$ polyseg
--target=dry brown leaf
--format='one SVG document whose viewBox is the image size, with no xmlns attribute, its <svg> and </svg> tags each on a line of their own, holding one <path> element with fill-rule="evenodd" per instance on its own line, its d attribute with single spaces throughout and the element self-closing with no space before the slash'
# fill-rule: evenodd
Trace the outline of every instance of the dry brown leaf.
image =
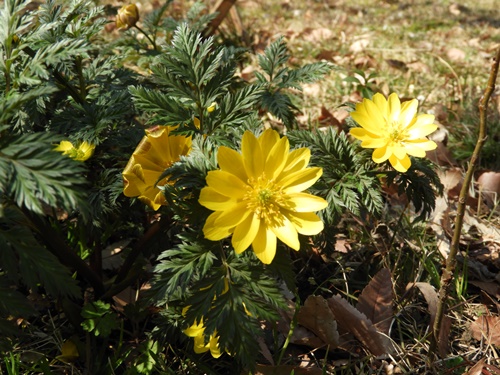
<svg viewBox="0 0 500 375">
<path fill-rule="evenodd" d="M 369 320 L 374 324 L 379 331 L 388 335 L 393 315 L 393 286 L 390 272 L 387 268 L 383 268 L 377 273 L 363 290 L 358 299 L 357 308 L 360 312 L 364 313 Z"/>
<path fill-rule="evenodd" d="M 430 316 L 430 327 L 432 327 L 434 323 L 436 316 L 438 300 L 438 295 L 436 291 L 433 286 L 428 283 L 424 282 L 419 282 L 415 283 L 409 283 L 407 286 L 406 291 L 413 287 L 417 287 L 419 289 L 427 303 Z"/>
<path fill-rule="evenodd" d="M 341 253 L 348 253 L 351 247 L 350 245 L 345 238 L 337 238 L 335 242 L 335 250 Z"/>
<path fill-rule="evenodd" d="M 391 67 L 402 71 L 404 72 L 408 71 L 408 67 L 406 63 L 402 61 L 394 59 L 385 59 L 386 63 Z"/>
<path fill-rule="evenodd" d="M 406 288 L 408 290 L 413 287 L 417 287 L 420 291 L 424 297 L 428 305 L 428 309 L 430 316 L 430 322 L 429 326 L 431 330 L 433 328 L 436 317 L 438 300 L 438 294 L 434 288 L 434 287 L 427 283 L 423 282 L 419 282 L 415 283 L 409 283 Z M 442 320 L 441 327 L 439 334 L 438 341 L 438 350 L 441 356 L 446 356 L 449 350 L 448 346 L 449 338 L 448 336 L 451 328 L 451 319 L 445 315 Z"/>
<path fill-rule="evenodd" d="M 491 209 L 494 205 L 500 201 L 500 172 L 483 172 L 479 177 L 477 181 L 480 190 L 483 197 L 485 198 L 486 202 Z"/>
<path fill-rule="evenodd" d="M 362 37 L 362 38 L 354 42 L 350 45 L 349 50 L 353 53 L 358 53 L 364 51 L 367 46 L 369 45 L 370 41 L 371 40 L 367 37 Z"/>
<path fill-rule="evenodd" d="M 389 338 L 385 335 L 378 331 L 371 321 L 362 313 L 340 296 L 336 295 L 328 299 L 328 304 L 332 311 L 338 324 L 341 328 L 349 331 L 373 354 L 377 356 L 392 353 L 393 351 L 393 347 Z"/>
<path fill-rule="evenodd" d="M 313 43 L 317 43 L 323 41 L 331 39 L 335 36 L 334 35 L 333 31 L 327 28 L 305 28 L 301 34 L 301 37 L 305 40 Z"/>
<path fill-rule="evenodd" d="M 447 193 L 448 197 L 453 199 L 458 197 L 462 186 L 463 176 L 463 172 L 459 167 L 446 170 L 437 172 L 441 182 L 443 184 L 444 192 Z"/>
<path fill-rule="evenodd" d="M 436 142 L 437 146 L 436 150 L 428 151 L 426 153 L 428 158 L 435 163 L 441 166 L 453 166 L 457 165 L 457 164 L 451 153 L 447 148 L 442 142 Z"/>
<path fill-rule="evenodd" d="M 257 365 L 255 375 L 289 375 L 292 373 L 295 375 L 321 375 L 323 372 L 321 368 L 313 367 L 308 367 L 306 368 L 297 366 L 285 365 L 275 366 L 271 366 Z"/>
<path fill-rule="evenodd" d="M 500 299 L 500 286 L 498 283 L 494 282 L 489 282 L 473 280 L 469 280 L 468 283 L 473 285 L 479 288 L 488 294 L 498 299 Z"/>
<path fill-rule="evenodd" d="M 466 55 L 464 51 L 460 49 L 456 48 L 450 48 L 446 53 L 449 60 L 457 62 L 458 61 L 462 61 L 465 59 Z"/>
<path fill-rule="evenodd" d="M 488 345 L 492 344 L 500 347 L 500 317 L 496 316 L 480 316 L 473 322 L 471 324 L 469 328 L 473 338 L 477 340 L 485 340 Z"/>
<path fill-rule="evenodd" d="M 326 343 L 332 347 L 337 347 L 339 343 L 339 335 L 337 329 L 337 323 L 334 316 L 325 299 L 321 296 L 314 296 L 310 295 L 306 300 L 299 312 L 297 318 L 297 322 L 301 325 L 307 328 L 314 333 Z"/>
<path fill-rule="evenodd" d="M 469 370 L 465 375 L 481 375 L 482 371 L 484 367 L 485 362 L 484 358 L 479 361 L 472 367 Z"/>
</svg>

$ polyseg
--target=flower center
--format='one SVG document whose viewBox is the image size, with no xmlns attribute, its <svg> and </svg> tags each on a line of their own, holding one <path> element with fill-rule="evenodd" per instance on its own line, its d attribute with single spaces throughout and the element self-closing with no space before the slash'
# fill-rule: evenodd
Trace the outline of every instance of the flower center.
<svg viewBox="0 0 500 375">
<path fill-rule="evenodd" d="M 400 121 L 396 120 L 395 120 L 388 122 L 388 131 L 390 140 L 394 142 L 399 142 L 403 141 L 406 137 L 405 132 L 402 128 Z"/>
<path fill-rule="evenodd" d="M 272 180 L 267 179 L 264 173 L 256 179 L 253 178 L 249 179 L 247 191 L 242 199 L 247 202 L 247 208 L 268 224 L 279 224 L 282 220 L 282 214 L 279 210 L 286 205 L 285 195 L 280 186 L 279 186 Z"/>
</svg>

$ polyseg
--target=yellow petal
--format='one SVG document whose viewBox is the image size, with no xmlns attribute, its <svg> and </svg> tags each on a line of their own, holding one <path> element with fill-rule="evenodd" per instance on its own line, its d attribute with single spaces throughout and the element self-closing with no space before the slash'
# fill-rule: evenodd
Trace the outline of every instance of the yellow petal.
<svg viewBox="0 0 500 375">
<path fill-rule="evenodd" d="M 406 155 L 406 148 L 398 144 L 395 145 L 394 145 L 392 153 L 396 156 L 397 159 L 403 159 Z"/>
<path fill-rule="evenodd" d="M 199 199 L 199 203 L 204 206 L 211 210 L 217 211 L 221 211 L 229 209 L 238 202 L 234 199 L 218 193 L 217 191 L 212 188 L 207 186 L 201 190 Z"/>
<path fill-rule="evenodd" d="M 389 161 L 393 167 L 395 169 L 400 172 L 404 173 L 405 172 L 409 169 L 411 165 L 411 160 L 406 154 L 404 159 L 397 159 L 396 156 L 392 155 L 389 159 Z"/>
<path fill-rule="evenodd" d="M 283 217 L 283 221 L 282 225 L 278 226 L 271 226 L 272 232 L 284 243 L 288 246 L 295 250 L 299 250 L 300 246 L 300 243 L 298 238 L 298 234 L 296 230 L 294 225 L 285 217 Z"/>
<path fill-rule="evenodd" d="M 187 335 L 189 337 L 196 337 L 202 335 L 203 335 L 205 328 L 203 324 L 203 320 L 201 323 L 197 323 L 195 320 L 195 323 L 191 326 L 183 331 L 183 333 Z"/>
<path fill-rule="evenodd" d="M 265 161 L 264 174 L 265 172 L 266 177 L 273 180 L 277 178 L 285 167 L 289 153 L 289 142 L 287 137 L 283 137 L 277 142 L 274 145 L 270 151 Z M 261 147 L 267 147 L 265 143 Z"/>
<path fill-rule="evenodd" d="M 321 176 L 323 172 L 322 168 L 316 167 L 312 167 L 289 174 L 283 177 L 279 182 L 283 189 L 285 193 L 289 194 L 299 192 L 305 190 L 314 184 Z"/>
<path fill-rule="evenodd" d="M 309 163 L 310 159 L 311 153 L 310 149 L 304 147 L 302 148 L 296 149 L 289 153 L 286 164 L 281 174 L 287 174 L 295 172 L 306 168 Z M 280 179 L 280 177 L 277 178 Z"/>
<path fill-rule="evenodd" d="M 248 177 L 246 174 L 241 154 L 225 146 L 221 146 L 218 151 L 217 158 L 220 169 L 229 173 L 233 174 L 238 177 L 241 181 L 246 182 L 248 181 Z"/>
<path fill-rule="evenodd" d="M 74 147 L 72 143 L 68 141 L 61 141 L 59 145 L 53 149 L 56 151 L 59 151 L 65 153 L 66 153 L 71 150 L 75 148 Z"/>
<path fill-rule="evenodd" d="M 211 214 L 207 219 L 203 228 L 203 232 L 205 237 L 206 238 L 213 241 L 218 241 L 228 237 L 231 235 L 231 228 L 216 226 L 215 222 L 222 212 L 218 211 Z"/>
<path fill-rule="evenodd" d="M 371 138 L 369 139 L 365 139 L 361 144 L 362 147 L 365 148 L 379 148 L 384 147 L 386 146 L 388 142 L 387 139 L 381 138 Z"/>
<path fill-rule="evenodd" d="M 220 357 L 222 353 L 221 352 L 219 347 L 218 338 L 219 337 L 214 334 L 214 335 L 210 337 L 209 344 L 211 355 L 216 359 Z"/>
<path fill-rule="evenodd" d="M 379 109 L 381 113 L 385 119 L 389 119 L 389 115 L 390 115 L 388 102 L 384 95 L 380 93 L 376 93 L 372 98 L 372 100 Z"/>
<path fill-rule="evenodd" d="M 328 205 L 327 201 L 320 197 L 316 196 L 306 193 L 292 193 L 287 195 L 287 203 L 290 203 L 291 208 L 288 207 L 286 208 L 296 212 L 312 212 L 321 210 L 327 207 Z"/>
<path fill-rule="evenodd" d="M 403 126 L 404 127 L 411 125 L 415 118 L 417 114 L 418 105 L 418 101 L 415 99 L 404 102 L 401 107 L 401 111 L 399 114 L 399 121 Z"/>
<path fill-rule="evenodd" d="M 261 225 L 257 234 L 252 244 L 253 250 L 258 258 L 265 264 L 270 264 L 274 258 L 276 252 L 276 248 L 277 242 L 276 236 L 270 229 L 263 225 Z"/>
<path fill-rule="evenodd" d="M 208 172 L 206 179 L 207 184 L 216 191 L 220 194 L 236 199 L 242 199 L 246 192 L 247 185 L 236 176 L 228 172 L 220 170 L 217 170 Z"/>
<path fill-rule="evenodd" d="M 299 212 L 283 211 L 283 214 L 292 222 L 296 229 L 298 233 L 305 235 L 315 235 L 319 233 L 324 229 L 324 225 L 322 221 L 315 213 L 309 212 Z"/>
<path fill-rule="evenodd" d="M 431 141 L 425 138 L 421 138 L 423 139 L 418 139 L 412 140 L 405 142 L 405 145 L 415 146 L 421 148 L 426 151 L 430 151 L 435 149 L 437 148 L 437 144 L 433 141 Z"/>
<path fill-rule="evenodd" d="M 407 142 L 404 145 L 406 152 L 409 155 L 417 157 L 425 157 L 426 155 L 426 153 L 424 149 L 420 147 L 418 147 L 418 144 L 411 144 Z"/>
<path fill-rule="evenodd" d="M 259 136 L 258 141 L 260 145 L 261 149 L 265 155 L 271 150 L 280 139 L 278 132 L 272 129 L 267 129 Z"/>
<path fill-rule="evenodd" d="M 245 132 L 242 138 L 242 143 L 241 148 L 243 160 L 244 167 L 247 174 L 249 178 L 257 179 L 262 173 L 264 169 L 264 159 L 262 151 L 259 142 L 255 136 L 251 131 L 245 131 Z"/>
<path fill-rule="evenodd" d="M 388 120 L 392 122 L 397 122 L 399 119 L 401 111 L 401 105 L 400 100 L 396 93 L 391 93 L 393 94 L 390 94 L 387 101 L 388 105 L 388 110 L 389 116 Z"/>
<path fill-rule="evenodd" d="M 373 154 L 372 155 L 372 160 L 376 163 L 381 163 L 385 161 L 390 157 L 392 153 L 390 148 L 391 147 L 387 146 L 386 147 L 382 147 L 374 150 Z"/>
<path fill-rule="evenodd" d="M 233 228 L 238 225 L 248 217 L 252 213 L 247 207 L 247 202 L 238 202 L 229 209 L 223 211 L 219 211 L 220 213 L 215 222 L 214 225 L 224 228 Z"/>
<path fill-rule="evenodd" d="M 204 337 L 203 335 L 199 335 L 199 336 L 194 337 L 194 352 L 198 354 L 204 353 L 208 351 L 210 348 L 210 347 L 209 343 L 205 344 Z"/>
<path fill-rule="evenodd" d="M 235 228 L 234 233 L 232 239 L 232 244 L 236 253 L 239 254 L 246 250 L 250 246 L 254 240 L 258 232 L 260 225 L 260 221 L 255 214 L 251 214 Z"/>
</svg>

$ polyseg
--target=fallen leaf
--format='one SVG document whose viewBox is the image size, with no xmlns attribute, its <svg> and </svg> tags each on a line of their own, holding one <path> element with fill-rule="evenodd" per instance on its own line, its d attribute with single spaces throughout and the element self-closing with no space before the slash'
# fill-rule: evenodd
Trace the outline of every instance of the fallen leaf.
<svg viewBox="0 0 500 375">
<path fill-rule="evenodd" d="M 399 60 L 391 59 L 387 59 L 385 60 L 390 67 L 400 70 L 404 72 L 408 71 L 408 68 L 405 62 Z"/>
<path fill-rule="evenodd" d="M 457 62 L 458 61 L 462 61 L 465 59 L 466 55 L 464 51 L 460 49 L 456 48 L 449 48 L 446 53 L 449 60 Z"/>
<path fill-rule="evenodd" d="M 415 283 L 409 283 L 406 288 L 406 291 L 413 287 L 417 287 L 420 291 L 424 297 L 428 305 L 428 309 L 430 316 L 430 321 L 429 328 L 432 330 L 436 318 L 438 301 L 438 294 L 434 288 L 429 283 L 421 282 Z M 438 350 L 441 356 L 445 356 L 449 350 L 449 334 L 451 327 L 451 320 L 448 316 L 444 315 L 442 319 L 441 326 L 438 339 Z"/>
<path fill-rule="evenodd" d="M 473 285 L 479 288 L 488 294 L 498 299 L 500 299 L 500 286 L 498 283 L 494 282 L 490 282 L 473 280 L 469 280 L 468 283 Z"/>
<path fill-rule="evenodd" d="M 295 375 L 322 375 L 324 371 L 320 368 L 314 367 L 303 368 L 305 367 L 293 366 L 289 365 L 271 366 L 257 365 L 255 375 L 289 375 L 293 373 Z"/>
<path fill-rule="evenodd" d="M 486 201 L 487 205 L 492 209 L 500 200 L 500 172 L 483 172 L 477 180 L 477 183 L 482 196 L 483 196 Z"/>
<path fill-rule="evenodd" d="M 324 341 L 324 343 L 333 347 L 337 347 L 339 343 L 339 334 L 337 330 L 337 324 L 334 315 L 328 305 L 327 301 L 321 296 L 314 296 L 310 295 L 306 300 L 299 312 L 297 318 L 297 322 L 311 331 Z"/>
<path fill-rule="evenodd" d="M 472 337 L 479 341 L 485 340 L 488 345 L 494 344 L 492 345 L 500 346 L 500 317 L 496 316 L 479 316 L 469 327 Z"/>
<path fill-rule="evenodd" d="M 366 315 L 376 327 L 379 331 L 388 335 L 393 317 L 393 286 L 390 272 L 387 268 L 383 268 L 377 273 L 363 290 L 358 299 L 357 308 L 360 312 Z"/>
<path fill-rule="evenodd" d="M 340 296 L 336 295 L 331 297 L 327 300 L 328 304 L 332 311 L 339 326 L 340 327 L 350 332 L 373 354 L 377 356 L 393 353 L 393 347 L 389 337 L 378 331 L 371 321 L 362 313 Z"/>
<path fill-rule="evenodd" d="M 370 41 L 367 37 L 362 37 L 362 38 L 354 42 L 350 45 L 349 50 L 354 53 L 358 53 L 364 51 L 367 46 L 369 45 Z"/>
<path fill-rule="evenodd" d="M 456 166 L 457 164 L 451 153 L 443 143 L 438 141 L 436 150 L 428 151 L 427 150 L 426 154 L 429 159 L 436 164 L 440 166 Z"/>
<path fill-rule="evenodd" d="M 481 375 L 482 371 L 484 367 L 485 362 L 484 358 L 479 361 L 472 367 L 469 370 L 465 375 Z"/>
</svg>

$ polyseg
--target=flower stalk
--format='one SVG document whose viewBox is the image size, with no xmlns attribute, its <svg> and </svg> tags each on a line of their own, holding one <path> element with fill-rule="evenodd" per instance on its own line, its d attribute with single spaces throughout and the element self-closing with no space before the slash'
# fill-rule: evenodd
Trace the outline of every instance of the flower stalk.
<svg viewBox="0 0 500 375">
<path fill-rule="evenodd" d="M 442 325 L 443 318 L 448 300 L 450 287 L 452 283 L 456 265 L 456 258 L 459 248 L 459 243 L 461 235 L 466 205 L 466 200 L 473 175 L 482 148 L 487 138 L 486 118 L 488 103 L 495 88 L 495 84 L 498 74 L 500 59 L 500 47 L 497 52 L 491 67 L 488 83 L 484 93 L 479 102 L 479 112 L 480 118 L 478 139 L 467 170 L 459 197 L 453 235 L 448 256 L 444 267 L 442 271 L 438 303 L 435 322 L 432 328 L 432 334 L 429 353 L 435 353 L 440 341 L 440 332 Z"/>
</svg>

